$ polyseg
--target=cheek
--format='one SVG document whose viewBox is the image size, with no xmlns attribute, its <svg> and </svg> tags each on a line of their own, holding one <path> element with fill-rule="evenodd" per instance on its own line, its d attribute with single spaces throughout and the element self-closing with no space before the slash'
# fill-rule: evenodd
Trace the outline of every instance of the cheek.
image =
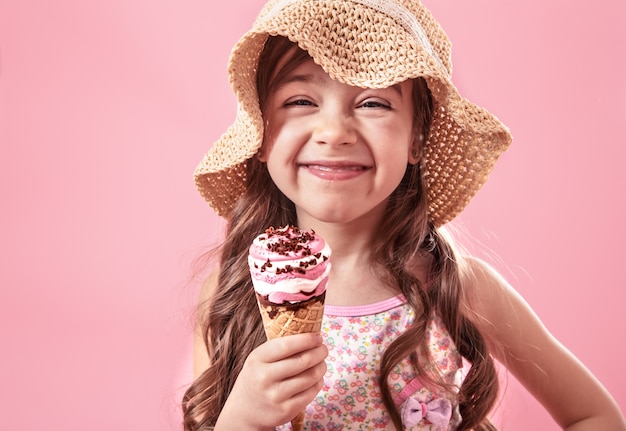
<svg viewBox="0 0 626 431">
<path fill-rule="evenodd" d="M 407 159 L 410 152 L 414 145 L 415 139 L 415 135 L 414 128 L 403 123 L 397 124 L 383 126 L 370 129 L 370 135 L 375 139 L 370 139 L 372 146 L 377 147 L 378 152 L 393 160 Z"/>
<path fill-rule="evenodd" d="M 283 162 L 279 161 L 285 157 L 282 157 L 285 153 L 285 149 L 280 147 L 280 143 L 276 139 L 276 135 L 269 134 L 265 136 L 262 147 L 264 158 L 267 165 L 268 169 L 275 169 Z"/>
<path fill-rule="evenodd" d="M 386 173 L 385 177 L 389 178 L 393 182 L 402 178 L 411 160 L 410 155 L 413 147 L 412 132 L 408 132 L 400 134 L 396 133 L 386 140 L 387 145 L 377 148 L 375 158 L 380 169 L 384 169 Z"/>
<path fill-rule="evenodd" d="M 268 172 L 276 185 L 284 192 L 284 187 L 288 185 L 290 181 L 293 181 L 293 170 L 295 155 L 294 151 L 287 143 L 289 139 L 285 139 L 285 135 L 281 132 L 280 136 L 272 135 L 268 135 L 265 139 L 263 145 L 263 153 Z"/>
<path fill-rule="evenodd" d="M 276 150 L 277 134 L 277 129 L 271 125 L 274 123 L 270 117 L 265 119 L 263 140 L 261 148 L 262 160 L 265 164 L 270 175 L 274 180 L 275 175 L 274 175 L 278 168 L 278 159 L 277 155 L 281 153 L 280 149 Z"/>
<path fill-rule="evenodd" d="M 275 114 L 270 110 L 268 112 L 264 112 L 263 117 L 263 133 L 263 147 L 265 148 L 272 145 L 275 140 L 277 133 L 280 129 L 277 125 L 277 119 Z"/>
<path fill-rule="evenodd" d="M 278 123 L 275 119 L 267 118 L 265 125 L 265 130 L 264 135 L 263 146 L 269 151 L 275 147 L 285 147 L 285 143 L 290 141 L 285 138 L 289 136 L 289 132 L 283 123 Z"/>
<path fill-rule="evenodd" d="M 304 132 L 304 128 L 302 126 L 290 124 L 281 124 L 267 127 L 264 137 L 263 147 L 266 161 L 271 161 L 274 166 L 282 165 L 286 166 L 293 164 L 301 150 L 303 146 L 308 140 L 308 134 Z"/>
</svg>

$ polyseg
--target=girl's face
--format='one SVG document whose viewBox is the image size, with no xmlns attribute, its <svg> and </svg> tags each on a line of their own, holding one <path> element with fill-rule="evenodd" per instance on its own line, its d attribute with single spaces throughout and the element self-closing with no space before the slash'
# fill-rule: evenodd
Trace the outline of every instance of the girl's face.
<svg viewBox="0 0 626 431">
<path fill-rule="evenodd" d="M 412 155 L 416 139 L 412 95 L 412 82 L 408 81 L 383 89 L 366 89 L 350 86 L 331 79 L 319 66 L 309 59 L 272 85 L 264 110 L 266 129 L 261 158 L 266 161 L 269 172 L 277 187 L 295 204 L 299 222 L 318 220 L 329 223 L 348 223 L 366 219 L 377 222 L 382 216 L 387 199 L 400 182 L 409 163 L 418 162 Z"/>
</svg>

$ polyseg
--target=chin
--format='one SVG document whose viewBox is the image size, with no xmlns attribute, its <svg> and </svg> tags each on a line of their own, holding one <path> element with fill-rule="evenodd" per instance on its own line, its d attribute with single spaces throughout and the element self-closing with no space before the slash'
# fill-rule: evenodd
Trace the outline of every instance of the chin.
<svg viewBox="0 0 626 431">
<path fill-rule="evenodd" d="M 356 218 L 354 214 L 350 212 L 338 210 L 337 208 L 323 208 L 318 207 L 314 208 L 301 208 L 298 210 L 299 218 L 303 217 L 315 220 L 324 223 L 348 223 Z"/>
<path fill-rule="evenodd" d="M 380 221 L 384 213 L 387 201 L 386 200 L 376 203 L 371 202 L 368 206 L 364 200 L 356 201 L 353 199 L 349 200 L 345 199 L 318 199 L 305 202 L 304 205 L 296 205 L 299 220 L 302 217 L 323 223 L 336 224 L 347 224 L 356 222 L 375 221 Z"/>
<path fill-rule="evenodd" d="M 327 224 L 346 224 L 361 223 L 367 220 L 380 220 L 380 212 L 373 209 L 363 212 L 357 212 L 353 210 L 356 208 L 339 208 L 335 207 L 323 209 L 325 208 L 316 207 L 318 208 L 306 209 L 302 209 L 299 213 L 299 219 L 301 214 L 308 219 Z"/>
</svg>

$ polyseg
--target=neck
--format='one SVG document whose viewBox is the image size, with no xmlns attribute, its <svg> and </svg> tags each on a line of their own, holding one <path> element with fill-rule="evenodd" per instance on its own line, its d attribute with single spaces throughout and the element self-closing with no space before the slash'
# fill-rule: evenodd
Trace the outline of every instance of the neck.
<svg viewBox="0 0 626 431">
<path fill-rule="evenodd" d="M 377 230 L 378 223 L 366 220 L 360 220 L 349 223 L 326 223 L 299 216 L 298 221 L 300 227 L 304 229 L 313 229 L 328 242 L 332 250 L 331 260 L 332 264 L 326 299 L 327 303 L 331 305 L 364 305 L 378 302 L 398 294 L 399 292 L 384 284 L 373 268 L 372 255 L 372 246 Z"/>
</svg>

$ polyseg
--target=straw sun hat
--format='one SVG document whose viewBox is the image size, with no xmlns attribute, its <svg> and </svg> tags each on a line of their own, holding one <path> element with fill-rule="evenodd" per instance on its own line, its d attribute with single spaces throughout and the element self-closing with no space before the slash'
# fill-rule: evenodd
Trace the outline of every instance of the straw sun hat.
<svg viewBox="0 0 626 431">
<path fill-rule="evenodd" d="M 230 57 L 228 69 L 230 81 L 238 99 L 238 111 L 235 121 L 210 149 L 196 169 L 194 175 L 198 190 L 219 215 L 227 217 L 246 187 L 246 162 L 262 147 L 263 125 L 256 88 L 256 69 L 259 57 L 268 35 L 282 35 L 297 43 L 335 80 L 354 86 L 374 88 L 386 87 L 411 78 L 424 77 L 433 96 L 434 118 L 422 154 L 423 173 L 426 179 L 430 217 L 437 227 L 451 220 L 461 212 L 485 182 L 497 159 L 512 141 L 507 128 L 492 114 L 461 97 L 451 81 L 450 41 L 431 14 L 418 0 L 270 0 L 261 11 L 251 30 L 244 35 L 234 47 Z"/>
</svg>

